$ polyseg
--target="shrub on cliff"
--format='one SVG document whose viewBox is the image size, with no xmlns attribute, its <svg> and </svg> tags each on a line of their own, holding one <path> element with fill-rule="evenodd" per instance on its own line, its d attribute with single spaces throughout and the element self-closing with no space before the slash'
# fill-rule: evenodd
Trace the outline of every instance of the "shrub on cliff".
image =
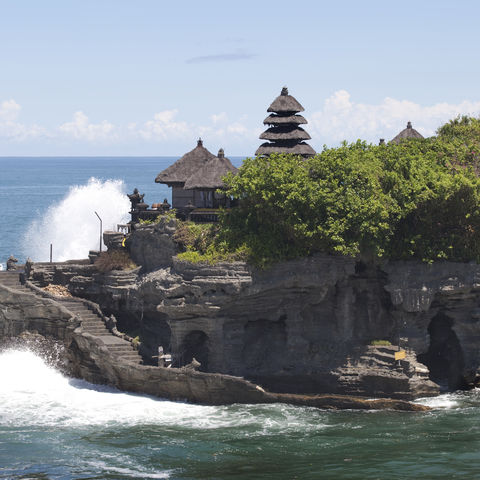
<svg viewBox="0 0 480 480">
<path fill-rule="evenodd" d="M 130 270 L 136 268 L 137 266 L 130 257 L 127 251 L 121 250 L 110 250 L 112 251 L 102 252 L 95 261 L 94 265 L 100 272 L 105 273 L 109 272 L 113 270 Z"/>
<path fill-rule="evenodd" d="M 173 238 L 182 252 L 177 255 L 179 259 L 194 263 L 203 263 L 214 264 L 223 261 L 229 261 L 246 260 L 247 256 L 242 248 L 233 248 L 220 240 L 219 231 L 220 225 L 211 223 L 200 224 L 189 221 L 184 222 L 178 221 L 177 228 Z"/>
</svg>

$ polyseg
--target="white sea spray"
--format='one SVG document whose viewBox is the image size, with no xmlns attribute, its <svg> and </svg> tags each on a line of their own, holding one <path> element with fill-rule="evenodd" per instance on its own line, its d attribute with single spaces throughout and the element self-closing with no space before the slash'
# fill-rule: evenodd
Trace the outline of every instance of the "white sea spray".
<svg viewBox="0 0 480 480">
<path fill-rule="evenodd" d="M 53 261 L 62 261 L 70 259 L 86 258 L 90 249 L 99 249 L 100 237 L 100 222 L 94 212 L 98 212 L 103 222 L 103 230 L 116 229 L 116 224 L 127 223 L 130 204 L 125 192 L 124 182 L 120 180 L 110 180 L 102 181 L 93 177 L 84 185 L 71 186 L 66 195 L 60 202 L 50 206 L 46 212 L 40 212 L 36 218 L 30 224 L 23 238 L 23 250 L 35 261 L 49 261 L 51 243 L 53 247 Z"/>
</svg>

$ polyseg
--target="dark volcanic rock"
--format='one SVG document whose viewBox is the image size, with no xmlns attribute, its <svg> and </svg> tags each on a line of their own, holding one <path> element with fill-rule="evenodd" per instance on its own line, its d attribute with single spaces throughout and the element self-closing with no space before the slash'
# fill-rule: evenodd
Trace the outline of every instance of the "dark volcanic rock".
<svg viewBox="0 0 480 480">
<path fill-rule="evenodd" d="M 291 394 L 346 394 L 405 399 L 436 394 L 440 388 L 470 388 L 478 382 L 480 359 L 478 352 L 480 337 L 480 266 L 472 264 L 442 263 L 427 265 L 416 262 L 391 262 L 383 266 L 363 263 L 351 258 L 320 255 L 279 264 L 265 270 L 253 269 L 244 263 L 190 264 L 170 257 L 176 246 L 171 238 L 175 225 L 165 220 L 157 226 L 139 227 L 129 239 L 130 248 L 146 271 L 94 273 L 81 265 L 76 276 L 74 267 L 55 267 L 52 276 L 68 282 L 70 291 L 100 304 L 107 315 L 113 314 L 117 318 L 119 329 L 139 335 L 145 361 L 156 362 L 159 346 L 172 355 L 173 365 L 179 367 L 189 364 L 194 358 L 200 362 L 199 371 L 243 377 L 273 391 Z M 399 362 L 394 359 L 395 350 L 405 350 L 405 358 Z M 383 347 L 371 345 L 374 340 L 384 340 Z"/>
<path fill-rule="evenodd" d="M 70 371 L 75 375 L 95 383 L 106 383 L 127 391 L 140 392 L 177 400 L 188 400 L 194 402 L 214 405 L 236 403 L 264 403 L 281 402 L 325 408 L 349 408 L 372 409 L 385 408 L 416 411 L 429 409 L 411 403 L 392 400 L 371 401 L 353 397 L 286 395 L 266 392 L 260 387 L 241 378 L 225 375 L 198 372 L 190 368 L 165 368 L 140 365 L 118 355 L 109 346 L 112 339 L 104 334 L 96 336 L 83 329 L 83 325 L 77 316 L 53 299 L 41 297 L 37 294 L 29 292 L 19 286 L 5 286 L 0 280 L 0 330 L 3 339 L 9 336 L 19 336 L 30 337 L 24 333 L 34 329 L 43 336 L 54 333 L 64 344 L 71 360 Z M 74 302 L 78 309 L 80 304 Z"/>
<path fill-rule="evenodd" d="M 172 238 L 174 232 L 176 227 L 176 220 L 167 216 L 161 216 L 158 223 L 151 225 L 144 225 L 136 224 L 134 232 L 127 239 L 126 244 L 133 260 L 138 265 L 142 265 L 144 271 L 152 271 L 156 269 L 170 266 L 172 263 L 172 257 L 178 253 L 176 245 Z"/>
</svg>

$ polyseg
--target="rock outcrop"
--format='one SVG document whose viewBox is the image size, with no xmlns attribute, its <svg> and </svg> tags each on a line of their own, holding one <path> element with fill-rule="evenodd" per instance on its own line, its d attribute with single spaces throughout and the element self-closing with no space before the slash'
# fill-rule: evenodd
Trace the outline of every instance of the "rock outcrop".
<svg viewBox="0 0 480 480">
<path fill-rule="evenodd" d="M 198 375 L 209 373 L 245 379 L 282 394 L 343 394 L 406 399 L 437 394 L 442 389 L 470 388 L 478 383 L 480 359 L 478 346 L 480 338 L 480 265 L 449 263 L 390 262 L 383 265 L 368 264 L 351 258 L 319 255 L 279 264 L 265 270 L 258 270 L 244 263 L 194 264 L 183 262 L 172 256 L 177 248 L 172 239 L 176 221 L 165 218 L 157 225 L 137 226 L 126 242 L 131 254 L 142 267 L 131 271 L 118 271 L 102 274 L 90 265 L 34 265 L 32 277 L 38 282 L 52 281 L 67 285 L 72 294 L 98 303 L 107 316 L 115 315 L 120 331 L 136 332 L 141 342 L 140 351 L 145 365 L 156 365 L 160 348 L 172 356 L 173 368 L 182 368 L 194 359 L 200 363 Z M 404 358 L 395 361 L 395 351 L 405 351 Z"/>
<path fill-rule="evenodd" d="M 18 337 L 27 332 L 36 332 L 31 337 L 45 336 L 60 339 L 64 343 L 70 364 L 68 369 L 69 373 L 95 383 L 106 383 L 127 391 L 140 392 L 176 400 L 185 400 L 212 405 L 235 403 L 269 403 L 280 402 L 324 408 L 378 409 L 383 408 L 414 411 L 425 411 L 429 408 L 399 400 L 367 400 L 355 397 L 328 395 L 288 395 L 267 392 L 260 387 L 241 378 L 225 375 L 198 372 L 189 368 L 169 368 L 140 365 L 135 359 L 119 351 L 121 340 L 107 333 L 92 331 L 83 309 L 88 303 L 53 298 L 48 294 L 33 286 L 28 289 L 18 283 L 13 276 L 0 275 L 0 335 L 3 340 L 13 337 Z"/>
</svg>

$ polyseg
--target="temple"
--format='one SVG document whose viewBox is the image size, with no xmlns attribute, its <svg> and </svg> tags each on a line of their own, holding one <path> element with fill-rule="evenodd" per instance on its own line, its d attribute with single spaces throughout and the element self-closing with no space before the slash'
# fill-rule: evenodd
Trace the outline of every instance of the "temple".
<svg viewBox="0 0 480 480">
<path fill-rule="evenodd" d="M 423 139 L 424 137 L 416 130 L 412 127 L 412 123 L 410 121 L 407 123 L 407 127 L 391 140 L 392 144 L 393 143 L 399 144 L 401 141 L 411 139 Z"/>
<path fill-rule="evenodd" d="M 229 208 L 231 204 L 231 198 L 218 191 L 226 188 L 222 178 L 229 173 L 235 174 L 239 171 L 224 154 L 222 147 L 216 156 L 205 148 L 201 139 L 199 139 L 196 148 L 182 156 L 180 159 L 157 175 L 155 182 L 166 184 L 172 188 L 172 207 L 176 210 L 179 217 L 199 221 L 217 221 L 219 208 Z"/>
<path fill-rule="evenodd" d="M 213 154 L 204 147 L 201 139 L 199 139 L 195 148 L 184 155 L 173 164 L 158 174 L 155 180 L 156 183 L 162 183 L 172 187 L 172 208 L 177 209 L 181 209 L 190 204 L 197 205 L 203 205 L 204 201 L 200 190 L 184 189 L 185 183 L 190 177 L 195 174 L 211 160 L 216 158 Z"/>
<path fill-rule="evenodd" d="M 288 89 L 284 87 L 279 96 L 275 99 L 267 110 L 270 114 L 264 121 L 264 125 L 269 125 L 268 129 L 260 135 L 260 139 L 268 140 L 257 149 L 256 155 L 269 155 L 273 153 L 286 153 L 309 157 L 316 154 L 312 147 L 304 141 L 311 139 L 310 135 L 299 125 L 303 124 L 307 124 L 307 120 L 301 115 L 297 114 L 304 111 L 302 105 L 292 96 L 288 94 Z"/>
<path fill-rule="evenodd" d="M 221 147 L 217 156 L 208 161 L 205 165 L 191 175 L 184 184 L 184 190 L 189 191 L 194 191 L 195 205 L 198 208 L 211 208 L 230 207 L 230 198 L 218 191 L 225 188 L 223 178 L 229 173 L 235 174 L 239 171 L 224 154 L 224 151 Z"/>
</svg>

